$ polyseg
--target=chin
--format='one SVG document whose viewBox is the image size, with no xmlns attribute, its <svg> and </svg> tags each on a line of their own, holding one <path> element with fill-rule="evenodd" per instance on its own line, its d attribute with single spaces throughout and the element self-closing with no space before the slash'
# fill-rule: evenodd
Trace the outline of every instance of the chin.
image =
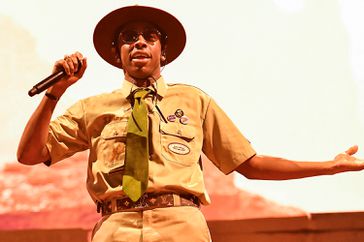
<svg viewBox="0 0 364 242">
<path fill-rule="evenodd" d="M 137 79 L 145 79 L 151 76 L 153 74 L 148 72 L 141 72 L 143 71 L 139 72 L 131 73 L 130 76 Z"/>
<path fill-rule="evenodd" d="M 138 69 L 131 72 L 129 72 L 130 76 L 137 79 L 145 79 L 152 76 L 157 77 L 157 75 L 155 75 L 159 73 L 154 73 L 156 72 L 150 70 L 146 70 L 146 68 L 138 68 Z"/>
</svg>

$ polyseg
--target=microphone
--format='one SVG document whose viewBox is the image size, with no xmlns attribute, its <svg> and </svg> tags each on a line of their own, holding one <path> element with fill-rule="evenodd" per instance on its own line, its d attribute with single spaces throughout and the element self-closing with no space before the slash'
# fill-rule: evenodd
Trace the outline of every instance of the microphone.
<svg viewBox="0 0 364 242">
<path fill-rule="evenodd" d="M 44 91 L 55 84 L 56 83 L 61 79 L 67 75 L 65 71 L 63 70 L 61 70 L 57 72 L 52 74 L 41 81 L 34 86 L 33 87 L 33 88 L 28 91 L 28 95 L 31 97 Z M 78 69 L 76 73 L 79 71 L 82 66 L 82 61 L 78 60 Z"/>
<path fill-rule="evenodd" d="M 31 97 L 42 92 L 52 86 L 56 83 L 62 78 L 66 76 L 66 74 L 64 70 L 61 70 L 57 72 L 52 74 L 44 79 L 40 82 L 33 86 L 33 88 L 28 91 L 28 95 Z"/>
</svg>

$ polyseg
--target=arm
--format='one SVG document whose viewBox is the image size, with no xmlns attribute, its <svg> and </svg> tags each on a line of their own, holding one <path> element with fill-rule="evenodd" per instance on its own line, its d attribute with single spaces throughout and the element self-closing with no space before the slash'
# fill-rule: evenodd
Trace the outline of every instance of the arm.
<svg viewBox="0 0 364 242">
<path fill-rule="evenodd" d="M 30 118 L 24 130 L 18 146 L 17 154 L 17 158 L 20 163 L 32 165 L 44 162 L 50 159 L 50 156 L 46 147 L 46 144 L 48 136 L 48 129 L 52 114 L 57 103 L 57 101 L 44 96 L 39 105 Z M 64 79 L 58 82 L 46 91 L 51 94 L 59 99 L 63 94 L 67 88 L 79 80 L 82 76 L 87 67 L 87 61 L 78 51 L 67 58 L 57 61 L 55 64 L 53 72 L 55 72 L 64 69 L 67 75 Z M 81 67 L 78 67 L 78 63 L 82 63 Z"/>
<path fill-rule="evenodd" d="M 338 154 L 333 160 L 318 162 L 298 161 L 294 161 L 281 158 L 259 155 L 254 156 L 239 166 L 236 170 L 241 174 L 250 179 L 275 180 L 280 180 L 295 179 L 314 176 L 325 175 L 330 175 L 342 172 L 351 171 L 358 171 L 364 169 L 364 160 L 358 159 L 353 156 L 357 151 L 359 147 L 353 146 L 343 153 Z"/>
</svg>

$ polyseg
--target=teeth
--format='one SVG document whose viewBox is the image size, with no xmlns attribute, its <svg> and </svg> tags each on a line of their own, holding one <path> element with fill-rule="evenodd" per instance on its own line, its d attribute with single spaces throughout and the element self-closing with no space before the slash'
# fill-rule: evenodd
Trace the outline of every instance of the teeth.
<svg viewBox="0 0 364 242">
<path fill-rule="evenodd" d="M 150 58 L 146 55 L 134 55 L 136 56 L 132 56 L 132 58 L 139 58 L 137 59 L 146 58 Z"/>
</svg>

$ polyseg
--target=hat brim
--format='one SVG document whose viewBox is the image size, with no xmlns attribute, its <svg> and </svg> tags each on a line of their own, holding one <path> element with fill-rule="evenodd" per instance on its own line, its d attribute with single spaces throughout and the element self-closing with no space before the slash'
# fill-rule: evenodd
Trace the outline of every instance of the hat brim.
<svg viewBox="0 0 364 242">
<path fill-rule="evenodd" d="M 121 63 L 117 61 L 115 50 L 113 43 L 117 34 L 120 29 L 120 27 L 130 22 L 141 21 L 145 21 L 156 25 L 163 33 L 167 35 L 166 50 L 166 59 L 162 65 L 170 63 L 178 57 L 184 49 L 186 41 L 186 36 L 185 31 L 181 23 L 172 15 L 162 10 L 155 8 L 143 6 L 139 6 L 130 6 L 117 9 L 104 16 L 98 23 L 95 28 L 93 36 L 93 40 L 95 48 L 99 55 L 106 61 L 115 67 L 122 68 Z"/>
</svg>

